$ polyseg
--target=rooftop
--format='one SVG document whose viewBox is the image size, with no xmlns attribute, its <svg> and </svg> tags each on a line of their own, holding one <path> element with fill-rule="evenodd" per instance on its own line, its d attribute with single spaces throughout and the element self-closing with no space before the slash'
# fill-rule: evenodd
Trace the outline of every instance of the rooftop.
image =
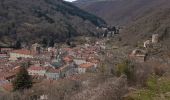
<svg viewBox="0 0 170 100">
<path fill-rule="evenodd" d="M 20 49 L 18 50 L 14 50 L 10 53 L 15 53 L 27 55 L 33 55 L 33 54 L 30 50 L 24 49 Z"/>
<path fill-rule="evenodd" d="M 58 73 L 60 71 L 58 69 L 50 68 L 47 70 L 47 72 L 52 73 Z"/>
<path fill-rule="evenodd" d="M 73 61 L 72 57 L 68 56 L 67 56 L 62 59 L 66 62 L 72 62 Z"/>
<path fill-rule="evenodd" d="M 37 71 L 46 70 L 46 68 L 41 66 L 32 66 L 27 69 L 29 70 L 36 70 Z"/>
<path fill-rule="evenodd" d="M 12 91 L 13 87 L 11 83 L 7 83 L 7 84 L 2 85 L 3 89 L 7 91 Z"/>
<path fill-rule="evenodd" d="M 78 65 L 82 68 L 89 68 L 94 66 L 94 63 L 86 63 Z"/>
</svg>

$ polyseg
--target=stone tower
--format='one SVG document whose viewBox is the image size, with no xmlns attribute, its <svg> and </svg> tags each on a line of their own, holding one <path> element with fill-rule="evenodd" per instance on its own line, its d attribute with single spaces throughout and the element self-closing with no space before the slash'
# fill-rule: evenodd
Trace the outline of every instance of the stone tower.
<svg viewBox="0 0 170 100">
<path fill-rule="evenodd" d="M 152 37 L 152 43 L 158 43 L 159 41 L 159 34 L 153 34 Z"/>
<path fill-rule="evenodd" d="M 34 45 L 33 43 L 31 50 L 33 53 L 40 54 L 41 50 L 41 48 L 40 44 L 36 43 Z"/>
</svg>

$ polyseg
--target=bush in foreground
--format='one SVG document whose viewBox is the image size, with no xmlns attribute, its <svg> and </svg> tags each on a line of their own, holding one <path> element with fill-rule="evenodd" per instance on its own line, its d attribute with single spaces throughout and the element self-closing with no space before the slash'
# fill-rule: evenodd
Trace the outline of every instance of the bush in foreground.
<svg viewBox="0 0 170 100">
<path fill-rule="evenodd" d="M 29 76 L 27 71 L 25 67 L 21 67 L 20 70 L 17 75 L 13 82 L 13 89 L 14 91 L 27 89 L 32 87 L 32 81 L 30 76 Z"/>
</svg>

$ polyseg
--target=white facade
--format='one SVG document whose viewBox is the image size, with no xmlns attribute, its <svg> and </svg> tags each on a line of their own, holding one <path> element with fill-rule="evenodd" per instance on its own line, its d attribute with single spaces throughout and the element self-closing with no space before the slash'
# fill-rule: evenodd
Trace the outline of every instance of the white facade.
<svg viewBox="0 0 170 100">
<path fill-rule="evenodd" d="M 94 72 L 96 70 L 97 66 L 97 64 L 94 64 L 94 65 L 88 68 L 84 68 L 80 67 L 76 68 L 77 73 L 80 74 L 86 73 L 88 70 L 92 72 Z"/>
<path fill-rule="evenodd" d="M 86 68 L 77 68 L 77 70 L 78 74 L 82 74 L 86 72 Z"/>
<path fill-rule="evenodd" d="M 57 73 L 53 72 L 47 72 L 46 75 L 47 79 L 51 79 L 56 80 L 60 78 L 60 73 L 55 72 Z"/>
<path fill-rule="evenodd" d="M 46 70 L 28 70 L 29 75 L 35 75 L 44 76 L 46 74 Z"/>
<path fill-rule="evenodd" d="M 11 52 L 10 54 L 10 58 L 33 58 L 33 55 L 28 55 L 24 54 L 14 53 Z"/>
<path fill-rule="evenodd" d="M 82 64 L 87 63 L 86 60 L 76 59 L 72 60 L 74 61 L 76 65 L 78 65 Z"/>
</svg>

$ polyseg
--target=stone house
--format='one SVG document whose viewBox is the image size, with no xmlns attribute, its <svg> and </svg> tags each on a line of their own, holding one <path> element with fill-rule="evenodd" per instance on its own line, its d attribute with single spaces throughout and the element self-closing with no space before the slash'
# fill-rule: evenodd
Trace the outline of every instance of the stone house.
<svg viewBox="0 0 170 100">
<path fill-rule="evenodd" d="M 148 48 L 151 47 L 152 44 L 150 40 L 148 40 L 144 42 L 144 48 Z"/>
<path fill-rule="evenodd" d="M 18 50 L 14 50 L 10 52 L 10 60 L 15 60 L 19 58 L 34 58 L 33 53 L 29 50 L 25 49 L 22 49 Z"/>
<path fill-rule="evenodd" d="M 32 76 L 36 75 L 41 76 L 45 76 L 47 69 L 46 67 L 38 66 L 32 66 L 27 69 L 29 74 L 30 75 L 34 75 Z"/>
<path fill-rule="evenodd" d="M 69 64 L 73 62 L 73 57 L 69 56 L 65 56 L 63 59 L 63 61 L 67 64 Z"/>
<path fill-rule="evenodd" d="M 14 49 L 12 48 L 0 48 L 0 53 L 7 53 L 12 51 Z"/>
<path fill-rule="evenodd" d="M 81 65 L 79 64 L 87 63 L 87 61 L 83 59 L 76 59 L 72 60 L 74 61 L 76 65 Z"/>
<path fill-rule="evenodd" d="M 66 77 L 69 76 L 77 74 L 76 67 L 78 66 L 73 62 L 67 65 L 67 67 L 69 69 L 66 70 L 65 75 Z"/>
<path fill-rule="evenodd" d="M 8 82 L 12 82 L 15 78 L 16 77 L 16 73 L 6 73 L 4 77 L 4 79 L 8 81 Z"/>
<path fill-rule="evenodd" d="M 9 55 L 7 54 L 0 54 L 0 59 L 3 58 L 9 58 Z"/>
<path fill-rule="evenodd" d="M 145 62 L 147 54 L 146 53 L 144 50 L 136 49 L 135 50 L 134 49 L 130 55 L 129 54 L 130 59 L 135 61 L 138 62 Z"/>
<path fill-rule="evenodd" d="M 97 66 L 97 64 L 91 63 L 86 63 L 78 65 L 77 71 L 79 75 L 80 74 L 87 72 L 94 72 L 96 70 Z"/>
<path fill-rule="evenodd" d="M 49 68 L 46 73 L 45 76 L 46 74 L 47 79 L 49 79 L 56 80 L 60 78 L 60 71 L 58 69 L 50 68 Z"/>
<path fill-rule="evenodd" d="M 9 81 L 7 82 L 12 82 L 15 78 L 17 74 L 20 70 L 20 66 L 16 66 L 18 67 L 15 67 L 11 70 L 9 72 L 5 72 L 0 76 L 4 78 L 2 79 Z"/>
<path fill-rule="evenodd" d="M 31 50 L 33 52 L 36 54 L 40 54 L 41 50 L 41 45 L 37 43 L 36 43 L 32 45 Z"/>
<path fill-rule="evenodd" d="M 71 68 L 67 68 L 69 67 L 65 65 L 57 69 L 60 71 L 60 78 L 66 77 L 66 72 Z"/>
<path fill-rule="evenodd" d="M 158 43 L 159 41 L 159 34 L 153 34 L 152 37 L 152 43 Z"/>
</svg>

